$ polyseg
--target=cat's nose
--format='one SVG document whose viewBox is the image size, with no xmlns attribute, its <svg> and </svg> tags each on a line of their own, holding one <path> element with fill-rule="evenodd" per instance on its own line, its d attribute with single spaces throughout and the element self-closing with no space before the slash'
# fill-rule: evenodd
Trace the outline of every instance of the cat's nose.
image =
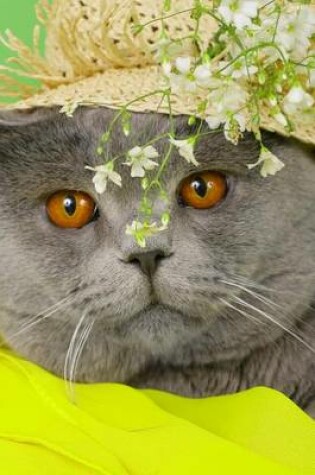
<svg viewBox="0 0 315 475">
<path fill-rule="evenodd" d="M 154 274 L 157 268 L 160 261 L 165 258 L 172 254 L 168 253 L 162 250 L 152 250 L 150 251 L 142 251 L 131 253 L 128 257 L 128 262 L 135 263 L 139 264 L 141 269 L 144 273 L 150 277 Z"/>
</svg>

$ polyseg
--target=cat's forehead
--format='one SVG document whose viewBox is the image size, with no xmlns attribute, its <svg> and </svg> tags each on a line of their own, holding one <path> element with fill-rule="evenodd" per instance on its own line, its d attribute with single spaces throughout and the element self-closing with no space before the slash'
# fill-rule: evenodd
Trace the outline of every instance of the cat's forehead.
<svg viewBox="0 0 315 475">
<path fill-rule="evenodd" d="M 23 141 L 23 145 L 34 152 L 34 160 L 40 163 L 40 156 L 35 154 L 36 148 L 41 151 L 45 150 L 49 153 L 59 149 L 61 155 L 55 154 L 56 164 L 63 160 L 67 161 L 72 159 L 92 166 L 104 162 L 104 156 L 98 156 L 97 151 L 101 137 L 110 127 L 112 131 L 111 139 L 104 147 L 105 159 L 110 159 L 118 155 L 122 156 L 135 146 L 144 146 L 149 143 L 155 146 L 162 156 L 170 145 L 169 138 L 170 122 L 169 117 L 163 114 L 143 113 L 131 113 L 130 122 L 130 135 L 126 137 L 122 129 L 120 121 L 112 128 L 113 119 L 117 116 L 117 111 L 104 108 L 91 108 L 81 107 L 71 118 L 60 113 L 58 109 L 39 109 L 17 113 L 12 112 L 0 113 L 0 129 L 6 129 L 7 135 L 13 134 L 15 139 Z M 249 156 L 252 160 L 253 154 L 257 154 L 257 142 L 249 135 L 236 146 L 228 142 L 222 132 L 213 132 L 205 124 L 202 129 L 202 134 L 195 148 L 196 157 L 201 165 L 206 165 L 232 163 L 244 164 Z M 197 125 L 190 127 L 186 116 L 174 117 L 174 135 L 180 139 L 185 139 L 196 134 Z M 188 169 L 184 159 L 173 163 L 177 171 L 179 168 Z M 44 153 L 41 158 L 46 161 Z M 162 138 L 155 142 L 158 137 Z M 31 153 L 29 159 L 33 158 Z"/>
</svg>

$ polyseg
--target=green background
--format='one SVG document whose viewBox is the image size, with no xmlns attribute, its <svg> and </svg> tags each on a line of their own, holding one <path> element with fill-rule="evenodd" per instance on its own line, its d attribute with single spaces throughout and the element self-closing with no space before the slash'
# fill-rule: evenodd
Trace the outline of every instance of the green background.
<svg viewBox="0 0 315 475">
<path fill-rule="evenodd" d="M 31 46 L 32 44 L 32 33 L 34 25 L 37 23 L 34 7 L 38 0 L 0 0 L 0 32 L 2 36 L 6 30 L 9 29 L 19 38 Z M 5 47 L 0 42 L 0 63 L 1 65 L 5 64 L 5 59 L 13 55 L 12 52 Z"/>
<path fill-rule="evenodd" d="M 0 0 L 0 31 L 2 35 L 6 29 L 10 29 L 14 33 L 20 38 L 24 40 L 29 44 L 31 44 L 33 26 L 36 22 L 36 18 L 34 6 L 37 2 L 37 0 Z M 0 44 L 0 60 L 2 65 L 4 60 L 8 56 L 7 49 Z"/>
</svg>

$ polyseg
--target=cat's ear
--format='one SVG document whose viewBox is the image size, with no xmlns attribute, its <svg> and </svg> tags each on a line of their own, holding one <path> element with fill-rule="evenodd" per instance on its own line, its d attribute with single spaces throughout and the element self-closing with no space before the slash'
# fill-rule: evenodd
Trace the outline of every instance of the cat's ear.
<svg viewBox="0 0 315 475">
<path fill-rule="evenodd" d="M 11 109 L 0 109 L 0 132 L 2 127 L 3 128 L 23 126 L 33 124 L 41 121 L 47 118 L 56 113 L 56 108 L 33 108 L 31 109 Z"/>
</svg>

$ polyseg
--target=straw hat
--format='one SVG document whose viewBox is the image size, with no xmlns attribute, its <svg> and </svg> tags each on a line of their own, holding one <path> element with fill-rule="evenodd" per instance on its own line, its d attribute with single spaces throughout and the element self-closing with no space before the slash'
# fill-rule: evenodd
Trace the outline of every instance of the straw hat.
<svg viewBox="0 0 315 475">
<path fill-rule="evenodd" d="M 39 39 L 39 25 L 34 28 L 34 48 L 30 49 L 8 31 L 1 41 L 18 54 L 14 61 L 18 66 L 14 68 L 0 66 L 0 80 L 3 85 L 0 89 L 2 95 L 22 95 L 24 99 L 13 104 L 2 105 L 2 108 L 26 109 L 36 106 L 46 107 L 70 105 L 104 106 L 115 109 L 164 86 L 158 57 L 162 22 L 153 20 L 160 18 L 164 0 L 54 0 L 50 3 L 46 0 L 41 0 L 36 9 L 38 19 L 46 29 L 45 56 L 41 57 L 38 47 Z M 189 9 L 193 8 L 193 0 L 173 0 L 172 10 L 167 14 L 168 18 L 164 20 L 164 28 L 172 39 L 187 37 L 194 29 L 195 22 L 191 19 Z M 291 134 L 304 142 L 315 144 L 315 118 L 313 110 L 309 115 L 302 115 L 294 118 L 295 131 Z M 161 95 L 157 94 L 148 96 L 129 105 L 128 109 L 137 112 L 150 112 L 169 113 L 168 105 L 161 100 Z M 200 34 L 202 41 L 198 46 L 201 50 L 207 47 L 217 29 L 217 24 L 210 16 L 201 17 Z M 171 99 L 173 114 L 196 114 L 196 103 L 187 101 L 187 98 L 173 93 Z M 288 135 L 285 128 L 268 115 L 268 106 L 262 105 L 261 125 L 264 129 Z M 37 91 L 20 83 L 18 79 L 14 79 L 11 75 L 39 79 L 42 85 Z M 196 55 L 196 46 L 190 39 L 182 41 L 180 56 L 190 56 Z M 136 35 L 133 25 L 140 24 L 148 24 Z M 177 15 L 172 14 L 177 12 L 183 12 Z"/>
</svg>

